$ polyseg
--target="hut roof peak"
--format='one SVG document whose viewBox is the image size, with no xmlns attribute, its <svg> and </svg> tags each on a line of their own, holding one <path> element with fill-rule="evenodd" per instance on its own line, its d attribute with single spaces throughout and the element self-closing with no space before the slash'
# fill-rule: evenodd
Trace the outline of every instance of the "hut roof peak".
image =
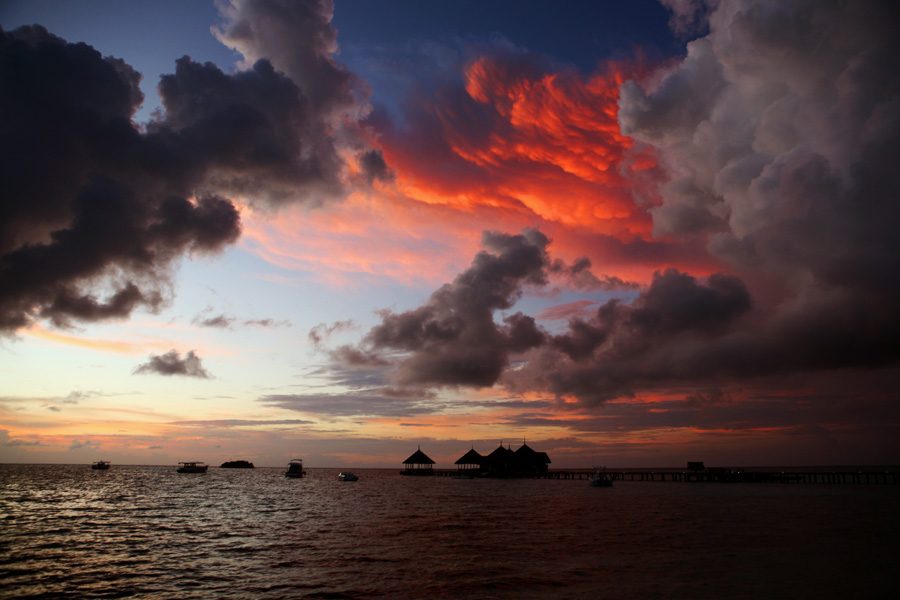
<svg viewBox="0 0 900 600">
<path fill-rule="evenodd" d="M 420 448 L 416 452 L 403 462 L 403 464 L 435 464 L 435 461 L 434 461 L 424 453 L 423 453 Z"/>
</svg>

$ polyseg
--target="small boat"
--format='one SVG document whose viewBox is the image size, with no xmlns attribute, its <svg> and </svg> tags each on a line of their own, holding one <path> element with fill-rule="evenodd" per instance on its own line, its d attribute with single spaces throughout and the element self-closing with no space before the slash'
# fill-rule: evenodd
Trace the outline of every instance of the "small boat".
<svg viewBox="0 0 900 600">
<path fill-rule="evenodd" d="M 358 481 L 359 477 L 350 472 L 340 472 L 337 478 L 341 481 L 349 481 L 353 482 Z"/>
<path fill-rule="evenodd" d="M 302 459 L 292 459 L 288 464 L 288 469 L 283 476 L 287 477 L 296 478 L 300 478 L 304 477 L 306 473 L 303 469 L 303 463 Z"/>
<path fill-rule="evenodd" d="M 613 487 L 613 479 L 605 472 L 605 468 L 595 467 L 595 471 L 590 480 L 590 485 L 596 487 Z"/>
<path fill-rule="evenodd" d="M 91 466 L 92 470 L 108 470 L 110 467 L 110 461 L 100 461 L 94 462 Z"/>
<path fill-rule="evenodd" d="M 179 467 L 175 470 L 180 473 L 204 473 L 208 470 L 208 465 L 201 461 L 197 461 L 195 462 L 179 462 Z"/>
</svg>

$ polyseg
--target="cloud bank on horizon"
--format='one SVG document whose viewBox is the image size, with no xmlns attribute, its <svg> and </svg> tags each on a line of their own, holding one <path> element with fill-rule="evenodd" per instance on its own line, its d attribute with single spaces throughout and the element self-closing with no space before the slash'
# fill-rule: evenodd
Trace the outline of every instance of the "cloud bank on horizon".
<svg viewBox="0 0 900 600">
<path fill-rule="evenodd" d="M 392 416 L 433 413 L 441 391 L 490 388 L 534 401 L 546 417 L 551 405 L 589 414 L 617 399 L 674 394 L 690 406 L 733 405 L 751 389 L 768 390 L 802 375 L 813 388 L 838 371 L 859 383 L 847 396 L 879 404 L 878 414 L 897 417 L 896 368 L 900 355 L 899 202 L 900 80 L 892 74 L 900 43 L 892 29 L 900 11 L 890 2 L 667 1 L 675 31 L 692 36 L 685 55 L 657 64 L 638 56 L 606 62 L 590 75 L 504 41 L 454 54 L 444 65 L 452 75 L 425 77 L 409 86 L 400 107 L 379 106 L 377 91 L 339 62 L 331 1 L 232 0 L 222 5 L 215 37 L 244 57 L 233 74 L 183 56 L 157 86 L 164 110 L 142 127 L 131 120 L 142 101 L 139 74 L 123 61 L 35 26 L 0 32 L 0 334 L 9 335 L 43 321 L 59 327 L 128 317 L 138 310 L 156 311 L 174 296 L 170 274 L 185 255 L 219 252 L 239 240 L 250 214 L 253 238 L 264 250 L 285 242 L 261 224 L 289 212 L 313 237 L 339 231 L 377 232 L 365 241 L 379 249 L 395 236 L 421 243 L 413 250 L 472 261 L 415 308 L 379 311 L 378 321 L 354 343 L 328 347 L 330 332 L 350 329 L 351 321 L 320 325 L 309 336 L 337 374 L 353 373 L 358 384 L 345 395 L 268 394 L 259 403 L 302 412 Z M 518 308 L 523 298 L 554 289 L 598 292 L 596 303 L 572 305 L 564 326 Z M 137 367 L 135 372 L 210 377 L 196 355 L 170 351 Z M 201 326 L 227 328 L 235 317 L 197 317 Z M 431 277 L 438 269 L 427 260 L 408 267 Z M 321 250 L 298 246 L 297 255 Z"/>
</svg>

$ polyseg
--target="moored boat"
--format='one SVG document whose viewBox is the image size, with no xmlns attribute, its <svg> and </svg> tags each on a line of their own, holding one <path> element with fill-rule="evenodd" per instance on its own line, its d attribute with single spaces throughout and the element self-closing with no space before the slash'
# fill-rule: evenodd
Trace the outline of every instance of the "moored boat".
<svg viewBox="0 0 900 600">
<path fill-rule="evenodd" d="M 304 477 L 306 473 L 303 468 L 303 463 L 302 459 L 291 459 L 288 464 L 288 469 L 284 475 L 285 477 L 296 478 L 300 478 Z"/>
<path fill-rule="evenodd" d="M 605 468 L 595 467 L 595 471 L 590 480 L 590 485 L 596 487 L 613 487 L 613 479 L 606 473 Z"/>
<path fill-rule="evenodd" d="M 358 481 L 359 477 L 350 472 L 340 472 L 337 478 L 341 481 L 352 481 L 350 482 Z"/>
<path fill-rule="evenodd" d="M 208 465 L 201 461 L 196 461 L 194 462 L 179 462 L 179 467 L 175 470 L 180 473 L 204 473 L 208 470 Z"/>
<path fill-rule="evenodd" d="M 110 461 L 100 461 L 94 462 L 91 466 L 92 470 L 108 470 L 110 466 Z"/>
</svg>

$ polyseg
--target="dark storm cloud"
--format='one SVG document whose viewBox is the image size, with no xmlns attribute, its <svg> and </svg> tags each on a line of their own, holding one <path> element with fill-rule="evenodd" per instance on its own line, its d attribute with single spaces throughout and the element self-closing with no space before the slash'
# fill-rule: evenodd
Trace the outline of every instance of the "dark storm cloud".
<svg viewBox="0 0 900 600">
<path fill-rule="evenodd" d="M 211 63 L 199 64 L 184 56 L 177 61 L 175 74 L 161 76 L 158 88 L 165 110 L 165 120 L 151 125 L 151 136 L 180 149 L 179 162 L 192 164 L 206 175 L 205 184 L 223 193 L 244 197 L 273 205 L 299 201 L 309 205 L 319 205 L 342 194 L 339 173 L 343 165 L 323 122 L 315 118 L 302 90 L 282 73 L 277 72 L 268 60 L 260 59 L 248 70 L 228 75 Z"/>
<path fill-rule="evenodd" d="M 393 178 L 393 174 L 387 164 L 381 151 L 377 150 L 371 150 L 364 153 L 360 158 L 360 166 L 365 178 L 370 184 L 376 179 L 383 181 L 388 181 Z"/>
<path fill-rule="evenodd" d="M 547 284 L 549 260 L 545 250 L 549 240 L 536 230 L 529 230 L 520 236 L 485 231 L 483 242 L 487 249 L 476 256 L 471 267 L 450 283 L 435 291 L 427 303 L 419 308 L 401 313 L 383 311 L 381 323 L 370 330 L 361 349 L 345 349 L 368 356 L 389 352 L 406 353 L 398 365 L 398 383 L 405 385 L 430 384 L 491 386 L 507 365 L 509 353 L 520 352 L 541 344 L 545 335 L 530 317 L 517 313 L 504 318 L 502 324 L 494 322 L 494 312 L 511 308 L 520 296 L 524 285 L 541 286 Z"/>
<path fill-rule="evenodd" d="M 359 365 L 376 359 L 392 362 L 394 382 L 423 386 L 489 386 L 500 383 L 517 392 L 541 392 L 593 407 L 615 398 L 682 388 L 691 405 L 727 406 L 726 398 L 713 391 L 730 382 L 896 364 L 900 354 L 900 268 L 899 204 L 895 198 L 900 185 L 900 80 L 892 75 L 900 43 L 891 28 L 899 10 L 886 3 L 754 2 L 704 3 L 695 14 L 682 2 L 670 2 L 676 17 L 697 20 L 709 13 L 709 34 L 689 44 L 686 58 L 649 78 L 645 88 L 631 81 L 621 87 L 619 119 L 623 131 L 653 147 L 666 175 L 650 210 L 658 239 L 624 249 L 604 241 L 600 247 L 612 256 L 628 256 L 645 265 L 670 256 L 669 248 L 682 248 L 687 267 L 662 271 L 629 303 L 617 299 L 600 305 L 592 315 L 572 317 L 567 330 L 552 336 L 523 313 L 503 317 L 528 287 L 544 286 L 551 274 L 581 289 L 627 288 L 627 283 L 585 276 L 588 264 L 559 265 L 548 258 L 546 237 L 490 235 L 471 268 L 437 291 L 421 307 L 401 313 L 386 312 L 358 347 L 344 347 Z M 468 135 L 477 138 L 482 114 L 446 89 L 433 110 L 459 111 L 452 121 L 474 124 Z M 698 278 L 688 273 L 692 266 L 708 272 L 717 259 L 730 271 Z M 437 153 L 444 177 L 456 177 L 452 161 Z M 430 125 L 413 111 L 405 126 Z M 713 260 L 704 260 L 695 252 L 704 243 Z"/>
<path fill-rule="evenodd" d="M 199 378 L 210 378 L 211 376 L 202 365 L 201 359 L 192 351 L 188 351 L 186 355 L 182 358 L 179 352 L 174 349 L 162 355 L 151 355 L 148 361 L 134 369 L 134 374 L 156 374 L 168 376 L 175 375 Z"/>
<path fill-rule="evenodd" d="M 485 232 L 482 240 L 486 249 L 476 255 L 470 268 L 433 293 L 423 306 L 401 313 L 381 312 L 381 323 L 372 328 L 359 346 L 342 346 L 331 357 L 343 364 L 378 367 L 393 365 L 393 380 L 403 386 L 454 385 L 488 387 L 497 382 L 510 363 L 510 357 L 545 345 L 550 337 L 533 318 L 520 312 L 496 318 L 498 312 L 511 309 L 527 289 L 545 287 L 553 276 L 576 276 L 600 282 L 589 270 L 589 262 L 583 259 L 570 266 L 551 260 L 547 252 L 548 238 L 538 231 L 530 229 L 519 235 Z M 603 282 L 589 286 L 604 288 Z"/>
<path fill-rule="evenodd" d="M 141 76 L 120 59 L 105 57 L 85 43 L 68 43 L 36 25 L 0 34 L 0 332 L 7 334 L 43 318 L 58 326 L 127 317 L 136 309 L 156 311 L 172 297 L 170 276 L 174 263 L 187 253 L 213 253 L 234 242 L 240 234 L 239 214 L 230 197 L 239 197 L 265 207 L 291 202 L 314 206 L 342 196 L 341 171 L 346 167 L 338 156 L 332 120 L 350 110 L 341 83 L 307 77 L 299 82 L 276 70 L 268 59 L 255 60 L 243 71 L 227 75 L 214 65 L 196 63 L 186 56 L 176 62 L 174 74 L 162 76 L 158 88 L 165 111 L 141 130 L 131 120 L 143 98 L 138 86 Z M 370 150 L 344 131 L 340 142 L 363 154 Z M 327 39 L 330 23 L 318 19 L 313 26 Z M 373 154 L 367 162 L 374 177 L 382 166 Z M 330 85 L 335 89 L 325 94 L 319 88 Z"/>
<path fill-rule="evenodd" d="M 678 236 L 707 235 L 711 252 L 754 278 L 763 272 L 768 280 L 755 286 L 764 302 L 765 320 L 755 329 L 679 355 L 680 362 L 692 371 L 692 362 L 709 361 L 709 369 L 744 375 L 796 370 L 894 364 L 900 356 L 900 324 L 895 307 L 900 305 L 900 239 L 895 232 L 900 219 L 898 160 L 900 156 L 900 80 L 892 74 L 900 48 L 893 26 L 900 14 L 893 3 L 754 2 L 722 2 L 710 16 L 710 34 L 689 44 L 685 61 L 651 88 L 628 82 L 623 85 L 619 116 L 624 132 L 656 147 L 670 179 L 660 189 L 662 203 L 652 210 L 657 232 Z"/>
<path fill-rule="evenodd" d="M 877 443 L 896 452 L 896 425 L 900 419 L 900 408 L 896 391 L 897 369 L 885 371 L 873 376 L 866 382 L 848 380 L 845 373 L 828 374 L 822 373 L 756 380 L 753 384 L 758 393 L 749 394 L 739 384 L 730 390 L 714 388 L 685 393 L 681 398 L 677 393 L 665 400 L 609 402 L 599 415 L 590 411 L 574 411 L 562 419 L 556 413 L 553 425 L 570 428 L 574 432 L 604 433 L 629 437 L 635 432 L 670 428 L 688 428 L 710 432 L 750 433 L 756 436 L 776 428 L 794 435 L 803 435 L 816 430 L 828 430 L 839 436 L 855 437 L 857 444 Z M 525 414 L 510 418 L 512 422 L 524 425 L 541 416 Z"/>
<path fill-rule="evenodd" d="M 217 38 L 225 45 L 241 53 L 246 68 L 262 58 L 269 60 L 276 68 L 285 73 L 304 90 L 314 110 L 321 114 L 339 116 L 359 110 L 359 93 L 368 93 L 365 83 L 335 60 L 334 55 L 338 51 L 337 32 L 331 24 L 334 9 L 333 2 L 326 0 L 221 0 L 218 4 L 220 12 L 227 21 L 213 30 Z"/>
<path fill-rule="evenodd" d="M 649 287 L 641 292 L 630 305 L 614 300 L 601 305 L 590 319 L 572 317 L 566 332 L 550 338 L 547 346 L 532 353 L 524 366 L 506 375 L 505 383 L 513 389 L 535 389 L 552 392 L 558 397 L 572 397 L 588 403 L 598 403 L 650 387 L 684 381 L 700 381 L 728 365 L 732 370 L 738 367 L 705 351 L 741 328 L 753 305 L 748 290 L 739 278 L 717 273 L 702 281 L 673 269 L 655 275 Z M 684 358 L 698 352 L 705 355 L 706 364 L 697 359 L 693 364 Z"/>
<path fill-rule="evenodd" d="M 212 30 L 217 39 L 243 56 L 242 67 L 249 68 L 262 59 L 284 74 L 302 90 L 312 123 L 321 128 L 319 133 L 327 131 L 357 164 L 365 179 L 370 183 L 375 179 L 388 179 L 390 172 L 380 151 L 370 148 L 359 123 L 371 110 L 368 101 L 371 91 L 366 83 L 335 59 L 338 49 L 336 29 L 331 24 L 335 5 L 329 0 L 223 0 L 217 3 L 224 22 Z M 330 139 L 318 134 L 314 137 L 322 144 L 328 144 Z"/>
</svg>

